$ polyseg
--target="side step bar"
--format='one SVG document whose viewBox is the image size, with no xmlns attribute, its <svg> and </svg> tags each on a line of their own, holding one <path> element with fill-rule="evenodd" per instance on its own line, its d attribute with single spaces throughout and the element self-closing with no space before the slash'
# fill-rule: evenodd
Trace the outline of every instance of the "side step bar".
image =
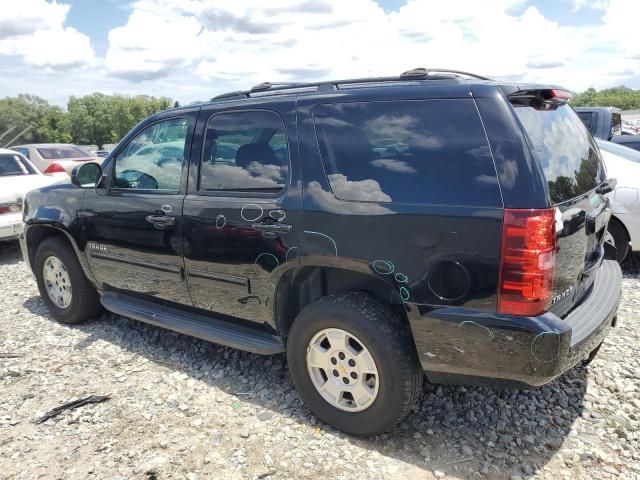
<svg viewBox="0 0 640 480">
<path fill-rule="evenodd" d="M 100 300 L 104 308 L 114 313 L 140 321 L 222 345 L 259 354 L 271 355 L 284 352 L 285 348 L 282 338 L 260 330 L 251 328 L 244 325 L 238 325 L 228 321 L 184 311 L 128 296 L 110 292 L 106 292 L 102 295 Z"/>
</svg>

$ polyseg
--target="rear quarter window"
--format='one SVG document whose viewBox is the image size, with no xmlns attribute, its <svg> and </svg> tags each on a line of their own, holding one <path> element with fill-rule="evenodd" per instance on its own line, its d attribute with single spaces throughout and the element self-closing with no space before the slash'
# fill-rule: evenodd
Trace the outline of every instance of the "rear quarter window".
<svg viewBox="0 0 640 480">
<path fill-rule="evenodd" d="M 452 99 L 448 100 L 423 100 L 343 103 L 318 105 L 314 110 L 314 120 L 321 154 L 329 182 L 334 195 L 343 200 L 372 202 L 484 206 L 489 207 L 501 205 L 496 173 L 490 151 L 474 101 L 470 99 Z"/>
<path fill-rule="evenodd" d="M 556 205 L 586 193 L 593 189 L 603 181 L 604 173 L 598 148 L 585 126 L 571 107 L 566 104 L 555 108 L 539 109 L 529 106 L 514 106 L 515 111 L 529 139 L 531 148 L 541 164 L 548 184 L 551 199 Z"/>
</svg>

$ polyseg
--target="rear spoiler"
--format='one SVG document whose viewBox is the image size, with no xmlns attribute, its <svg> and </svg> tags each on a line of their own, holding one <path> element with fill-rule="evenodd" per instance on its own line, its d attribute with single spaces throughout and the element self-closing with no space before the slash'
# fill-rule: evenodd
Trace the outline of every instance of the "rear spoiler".
<svg viewBox="0 0 640 480">
<path fill-rule="evenodd" d="M 513 105 L 530 106 L 537 109 L 551 109 L 569 102 L 574 96 L 573 92 L 559 88 L 526 88 L 524 89 L 519 89 L 509 92 L 503 90 L 508 99 Z"/>
</svg>

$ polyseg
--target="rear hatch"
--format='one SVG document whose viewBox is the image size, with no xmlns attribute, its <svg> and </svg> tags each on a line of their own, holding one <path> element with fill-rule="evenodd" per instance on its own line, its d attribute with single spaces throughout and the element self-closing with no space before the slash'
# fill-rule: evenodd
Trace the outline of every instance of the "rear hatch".
<svg viewBox="0 0 640 480">
<path fill-rule="evenodd" d="M 594 274 L 598 271 L 604 255 L 603 244 L 608 212 L 608 199 L 599 192 L 599 187 L 606 179 L 602 158 L 595 142 L 573 109 L 564 100 L 556 102 L 546 102 L 542 104 L 512 101 L 515 112 L 522 125 L 530 144 L 530 148 L 541 164 L 547 181 L 551 202 L 555 210 L 555 226 L 557 234 L 556 261 L 551 311 L 561 317 L 565 316 L 586 297 L 593 283 Z"/>
</svg>

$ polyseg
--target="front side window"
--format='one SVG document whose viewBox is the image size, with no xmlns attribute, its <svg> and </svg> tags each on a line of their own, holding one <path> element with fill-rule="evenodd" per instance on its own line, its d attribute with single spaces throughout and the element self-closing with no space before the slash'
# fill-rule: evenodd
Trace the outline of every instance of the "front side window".
<svg viewBox="0 0 640 480">
<path fill-rule="evenodd" d="M 473 100 L 452 99 L 447 100 L 394 101 L 382 102 L 361 102 L 319 105 L 314 111 L 314 120 L 322 157 L 333 194 L 342 200 L 380 202 L 488 206 L 498 206 L 500 201 L 497 178 L 489 147 Z"/>
<path fill-rule="evenodd" d="M 161 191 L 170 192 L 177 192 L 180 187 L 180 182 L 185 154 L 185 145 L 188 133 L 188 122 L 186 118 L 177 118 L 156 123 L 142 130 L 118 155 L 115 161 L 115 172 L 112 187 L 120 189 Z"/>
<path fill-rule="evenodd" d="M 211 117 L 207 124 L 200 173 L 199 190 L 208 192 L 230 191 L 276 193 L 284 188 L 288 174 L 288 146 L 283 121 L 276 113 L 268 111 L 247 111 L 217 114 Z"/>
</svg>

